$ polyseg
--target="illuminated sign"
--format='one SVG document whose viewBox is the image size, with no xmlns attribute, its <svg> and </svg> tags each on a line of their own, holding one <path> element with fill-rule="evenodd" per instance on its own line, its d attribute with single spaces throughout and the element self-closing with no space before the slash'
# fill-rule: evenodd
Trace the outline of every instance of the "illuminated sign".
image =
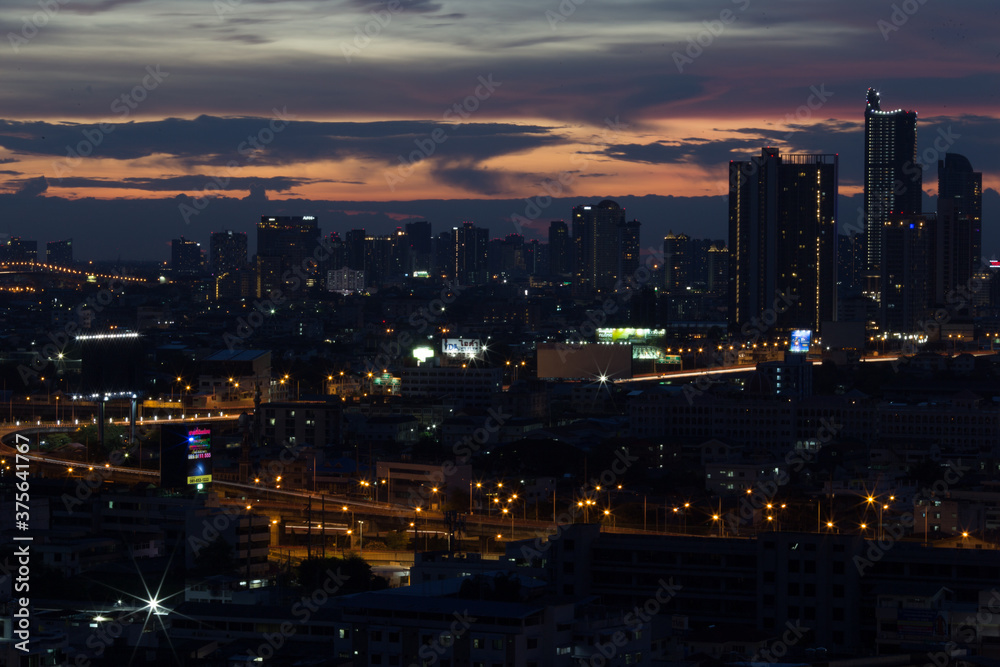
<svg viewBox="0 0 1000 667">
<path fill-rule="evenodd" d="M 415 278 L 428 278 L 430 274 L 429 273 L 428 271 L 414 271 L 413 276 Z"/>
<path fill-rule="evenodd" d="M 211 430 L 207 428 L 196 428 L 189 431 L 187 435 L 187 484 L 194 484 L 211 482 L 212 478 L 211 471 Z"/>
<path fill-rule="evenodd" d="M 791 333 L 791 352 L 796 353 L 808 353 L 811 344 L 812 330 L 793 330 Z"/>
<path fill-rule="evenodd" d="M 633 328 L 598 328 L 596 331 L 596 337 L 598 342 L 634 342 L 651 341 L 664 338 L 667 332 L 663 329 Z"/>
<path fill-rule="evenodd" d="M 434 352 L 432 348 L 424 346 L 425 347 L 418 347 L 413 349 L 412 353 L 413 357 L 417 359 L 422 362 L 424 362 L 428 359 L 434 357 Z"/>
<path fill-rule="evenodd" d="M 442 344 L 442 351 L 450 356 L 478 357 L 482 354 L 483 350 L 482 342 L 477 339 L 443 339 Z"/>
</svg>

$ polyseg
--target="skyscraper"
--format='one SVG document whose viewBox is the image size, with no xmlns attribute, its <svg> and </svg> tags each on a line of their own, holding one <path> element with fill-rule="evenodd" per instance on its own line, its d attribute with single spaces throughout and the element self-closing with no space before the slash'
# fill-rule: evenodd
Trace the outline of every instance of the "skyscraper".
<svg viewBox="0 0 1000 667">
<path fill-rule="evenodd" d="M 318 275 L 318 267 L 313 267 L 308 260 L 312 259 L 320 238 L 320 231 L 314 216 L 262 216 L 257 228 L 257 262 L 259 289 L 258 295 L 268 294 L 271 290 L 281 287 L 289 272 L 294 273 L 297 281 L 313 279 Z"/>
<path fill-rule="evenodd" d="M 627 222 L 623 222 L 619 225 L 618 254 L 619 261 L 617 273 L 618 279 L 626 283 L 635 277 L 640 264 L 641 238 L 640 240 L 641 224 L 637 219 Z"/>
<path fill-rule="evenodd" d="M 475 226 L 473 222 L 464 222 L 462 226 L 453 228 L 454 242 L 454 275 L 457 282 L 462 285 L 480 285 L 487 283 L 487 249 L 489 238 L 489 229 Z"/>
<path fill-rule="evenodd" d="M 549 270 L 552 275 L 569 275 L 572 270 L 572 241 L 567 224 L 562 220 L 554 220 L 550 222 L 548 233 Z"/>
<path fill-rule="evenodd" d="M 883 332 L 902 333 L 914 333 L 921 330 L 920 321 L 928 317 L 935 287 L 934 265 L 935 257 L 936 222 L 934 214 L 893 214 L 883 225 L 882 277 L 880 307 L 880 327 Z"/>
<path fill-rule="evenodd" d="M 817 330 L 822 322 L 836 320 L 837 233 L 836 228 L 838 159 L 836 155 L 780 155 L 776 148 L 764 148 L 760 157 L 730 163 L 729 233 L 730 269 L 730 325 L 737 332 L 754 321 L 768 323 L 768 329 L 779 333 L 801 328 Z"/>
<path fill-rule="evenodd" d="M 903 110 L 881 111 L 878 91 L 868 88 L 865 115 L 865 148 L 864 201 L 867 265 L 866 291 L 878 299 L 877 290 L 882 281 L 880 263 L 882 255 L 882 236 L 885 230 L 885 224 L 891 214 L 912 215 L 921 213 L 922 168 L 916 161 L 916 112 Z"/>
<path fill-rule="evenodd" d="M 179 239 L 173 239 L 171 247 L 171 267 L 174 273 L 180 275 L 194 275 L 200 273 L 202 266 L 202 251 L 199 243 L 192 241 L 181 236 Z"/>
<path fill-rule="evenodd" d="M 961 155 L 947 152 L 944 159 L 938 161 L 938 191 L 937 220 L 935 250 L 935 299 L 938 304 L 944 304 L 949 294 L 962 286 L 968 285 L 981 264 L 982 240 L 982 173 L 974 172 L 968 159 Z"/>
<path fill-rule="evenodd" d="M 688 285 L 688 275 L 689 255 L 688 251 L 689 237 L 683 233 L 676 235 L 670 230 L 664 240 L 664 287 L 667 292 L 676 293 L 684 290 Z"/>
<path fill-rule="evenodd" d="M 69 239 L 49 242 L 46 245 L 46 263 L 61 266 L 72 266 L 73 262 L 73 238 Z"/>
<path fill-rule="evenodd" d="M 576 253 L 576 265 L 574 269 L 577 287 L 584 293 L 596 293 L 601 294 L 614 292 L 619 276 L 621 251 L 620 246 L 620 228 L 625 222 L 625 211 L 613 200 L 604 200 L 595 206 L 587 205 L 574 207 L 572 212 L 573 234 Z"/>
<path fill-rule="evenodd" d="M 246 267 L 247 263 L 247 236 L 245 232 L 237 232 L 229 230 L 225 230 L 221 232 L 213 232 L 210 237 L 210 251 L 212 270 L 218 275 Z"/>
<path fill-rule="evenodd" d="M 431 271 L 433 255 L 432 248 L 432 230 L 430 221 L 418 221 L 405 224 L 405 232 L 409 242 L 414 271 Z"/>
</svg>

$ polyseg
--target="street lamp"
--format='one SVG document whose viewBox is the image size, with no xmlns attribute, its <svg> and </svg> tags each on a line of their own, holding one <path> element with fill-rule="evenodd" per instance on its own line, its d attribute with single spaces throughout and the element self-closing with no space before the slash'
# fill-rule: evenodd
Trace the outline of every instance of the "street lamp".
<svg viewBox="0 0 1000 667">
<path fill-rule="evenodd" d="M 473 498 L 472 483 L 471 480 L 469 484 L 470 488 L 469 499 L 470 503 L 470 507 L 469 511 L 470 517 L 473 513 Z M 482 485 L 480 482 L 475 483 L 476 489 L 481 489 Z"/>
<path fill-rule="evenodd" d="M 418 548 L 418 529 L 417 522 L 418 524 L 419 513 L 422 509 L 419 507 L 414 507 L 414 520 L 413 524 L 414 530 L 414 564 L 416 563 Z"/>
<path fill-rule="evenodd" d="M 358 523 L 359 529 L 359 553 L 363 558 L 363 525 L 364 521 L 359 519 Z"/>
</svg>

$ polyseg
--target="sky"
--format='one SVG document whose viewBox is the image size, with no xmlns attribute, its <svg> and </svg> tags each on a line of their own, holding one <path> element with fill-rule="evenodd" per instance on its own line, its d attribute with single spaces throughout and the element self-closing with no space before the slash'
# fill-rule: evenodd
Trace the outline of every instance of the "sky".
<svg viewBox="0 0 1000 667">
<path fill-rule="evenodd" d="M 341 232 L 360 219 L 378 232 L 411 217 L 451 226 L 464 218 L 482 222 L 497 236 L 517 231 L 542 238 L 549 219 L 570 217 L 561 200 L 595 203 L 602 198 L 639 198 L 646 243 L 671 230 L 724 237 L 728 163 L 772 145 L 784 152 L 839 153 L 842 231 L 853 226 L 861 181 L 865 94 L 869 85 L 880 90 L 883 109 L 903 108 L 918 111 L 918 160 L 925 165 L 925 194 L 936 194 L 936 161 L 946 151 L 962 153 L 983 173 L 984 189 L 1000 190 L 1000 44 L 1000 5 L 994 0 L 648 0 L 390 0 L 169 0 L 5 0 L 0 7 L 0 232 L 44 241 L 74 235 L 79 254 L 166 257 L 169 239 L 180 234 L 207 242 L 208 232 L 225 227 L 250 231 L 261 214 L 311 212 Z M 984 209 L 985 251 L 1000 251 L 997 210 Z M 524 213 L 550 195 L 560 203 Z"/>
</svg>

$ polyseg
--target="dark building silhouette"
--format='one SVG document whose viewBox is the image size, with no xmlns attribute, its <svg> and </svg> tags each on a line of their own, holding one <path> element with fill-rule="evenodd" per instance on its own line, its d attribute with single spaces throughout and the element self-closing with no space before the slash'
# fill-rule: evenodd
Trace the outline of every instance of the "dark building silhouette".
<svg viewBox="0 0 1000 667">
<path fill-rule="evenodd" d="M 0 261 L 23 262 L 36 262 L 38 257 L 37 241 L 31 240 L 25 240 L 17 236 L 12 236 L 4 243 L 0 243 Z"/>
<path fill-rule="evenodd" d="M 73 263 L 73 238 L 64 240 L 47 242 L 46 247 L 46 256 L 45 263 L 61 266 L 71 266 Z"/>
<path fill-rule="evenodd" d="M 434 239 L 434 274 L 444 279 L 454 279 L 455 275 L 455 235 L 450 231 L 442 231 Z"/>
<path fill-rule="evenodd" d="M 453 228 L 454 242 L 454 276 L 460 285 L 481 285 L 486 283 L 488 278 L 487 263 L 487 250 L 489 238 L 489 229 L 475 226 L 473 222 L 464 222 L 462 226 Z"/>
<path fill-rule="evenodd" d="M 717 240 L 710 245 L 707 252 L 707 288 L 710 293 L 717 295 L 724 295 L 728 289 L 729 283 L 729 252 L 723 240 Z"/>
<path fill-rule="evenodd" d="M 619 262 L 617 274 L 619 280 L 626 282 L 633 278 L 636 274 L 640 264 L 641 240 L 641 224 L 637 219 L 619 224 L 618 252 Z"/>
<path fill-rule="evenodd" d="M 288 276 L 294 275 L 297 282 L 318 277 L 318 267 L 311 262 L 321 237 L 315 216 L 262 216 L 257 228 L 257 253 L 258 295 L 264 295 L 282 286 Z"/>
<path fill-rule="evenodd" d="M 429 271 L 432 269 L 433 255 L 432 230 L 430 221 L 417 221 L 405 224 L 405 231 L 409 244 L 414 271 Z"/>
<path fill-rule="evenodd" d="M 880 264 L 882 253 L 884 224 L 892 214 L 911 215 L 921 213 L 922 167 L 916 161 L 916 112 L 899 109 L 888 111 L 881 110 L 879 94 L 874 88 L 868 88 L 865 115 L 865 147 L 864 198 L 867 268 L 866 291 L 877 298 L 877 290 L 882 281 Z"/>
<path fill-rule="evenodd" d="M 354 270 L 364 270 L 366 253 L 365 246 L 366 233 L 364 229 L 352 229 L 347 232 L 345 237 L 346 255 L 346 266 Z"/>
<path fill-rule="evenodd" d="M 577 287 L 584 293 L 597 293 L 601 294 L 614 292 L 619 277 L 621 252 L 620 243 L 620 228 L 625 222 L 625 211 L 615 201 L 604 200 L 595 206 L 587 205 L 574 207 L 572 219 L 576 261 L 575 272 Z"/>
<path fill-rule="evenodd" d="M 174 273 L 178 275 L 194 275 L 199 273 L 202 268 L 202 252 L 200 244 L 194 241 L 186 239 L 183 236 L 178 239 L 173 239 L 171 247 L 171 268 Z"/>
<path fill-rule="evenodd" d="M 552 275 L 571 275 L 573 265 L 572 240 L 568 226 L 563 220 L 554 220 L 550 222 L 548 233 L 549 270 Z"/>
<path fill-rule="evenodd" d="M 818 330 L 821 322 L 836 320 L 837 240 L 836 228 L 838 159 L 836 155 L 780 155 L 777 148 L 764 148 L 760 157 L 730 163 L 729 233 L 730 269 L 730 324 L 736 332 L 756 318 L 774 322 L 769 328 L 778 333 L 800 328 Z"/>
<path fill-rule="evenodd" d="M 867 264 L 866 260 L 865 235 L 859 232 L 848 235 L 839 235 L 838 240 L 838 281 L 843 290 L 851 291 L 859 290 L 863 287 Z"/>
<path fill-rule="evenodd" d="M 982 172 L 974 172 L 968 159 L 961 155 L 947 152 L 944 159 L 938 161 L 938 194 L 935 271 L 936 276 L 935 299 L 938 304 L 945 304 L 948 294 L 963 286 L 967 286 L 980 267 L 982 248 Z"/>
<path fill-rule="evenodd" d="M 918 323 L 927 317 L 929 307 L 933 300 L 935 283 L 934 268 L 936 233 L 936 218 L 935 214 L 899 215 L 893 214 L 883 225 L 882 275 L 880 307 L 882 331 L 899 333 L 912 333 L 921 328 Z"/>
<path fill-rule="evenodd" d="M 210 237 L 210 253 L 212 270 L 217 274 L 222 274 L 246 267 L 248 258 L 247 245 L 247 236 L 245 232 L 237 232 L 229 230 L 225 230 L 221 232 L 213 232 Z"/>
<path fill-rule="evenodd" d="M 688 274 L 690 261 L 689 246 L 690 238 L 683 233 L 675 235 L 671 230 L 665 238 L 663 243 L 664 261 L 664 288 L 669 293 L 677 293 L 685 290 L 689 283 Z"/>
</svg>

